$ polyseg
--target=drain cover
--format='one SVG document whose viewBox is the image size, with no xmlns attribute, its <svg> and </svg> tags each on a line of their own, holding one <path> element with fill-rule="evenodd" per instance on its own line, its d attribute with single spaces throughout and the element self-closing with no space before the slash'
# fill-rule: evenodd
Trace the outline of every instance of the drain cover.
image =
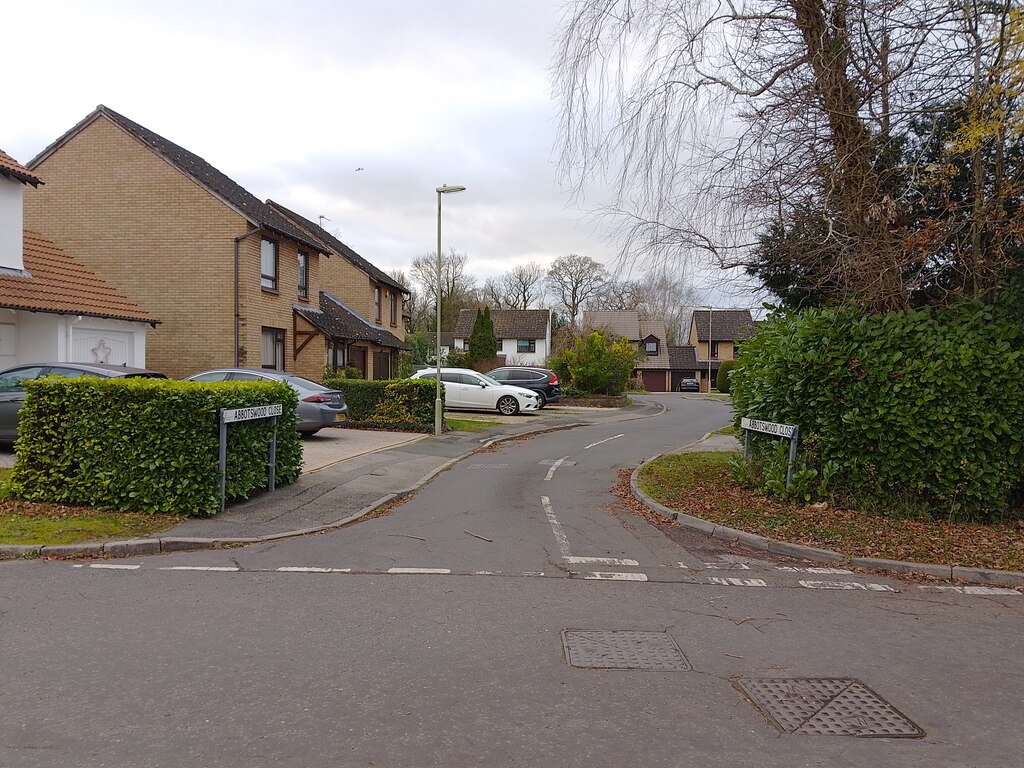
<svg viewBox="0 0 1024 768">
<path fill-rule="evenodd" d="M 741 679 L 737 681 L 739 687 L 756 706 L 781 730 L 786 733 L 891 738 L 919 738 L 925 736 L 924 731 L 862 683 L 854 679 L 834 678 L 798 678 L 794 679 Z"/>
<path fill-rule="evenodd" d="M 687 660 L 673 639 L 663 632 L 563 630 L 562 638 L 567 660 L 571 666 L 584 668 L 654 670 L 667 671 L 688 671 L 692 669 Z"/>
</svg>

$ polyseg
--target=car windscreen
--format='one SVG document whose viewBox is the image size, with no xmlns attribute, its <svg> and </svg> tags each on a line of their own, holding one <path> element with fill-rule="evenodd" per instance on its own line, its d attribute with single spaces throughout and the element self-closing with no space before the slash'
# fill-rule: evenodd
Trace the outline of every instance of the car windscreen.
<svg viewBox="0 0 1024 768">
<path fill-rule="evenodd" d="M 317 391 L 333 391 L 328 388 L 320 384 L 298 376 L 288 376 L 283 379 L 295 387 L 299 387 L 306 390 Z"/>
</svg>

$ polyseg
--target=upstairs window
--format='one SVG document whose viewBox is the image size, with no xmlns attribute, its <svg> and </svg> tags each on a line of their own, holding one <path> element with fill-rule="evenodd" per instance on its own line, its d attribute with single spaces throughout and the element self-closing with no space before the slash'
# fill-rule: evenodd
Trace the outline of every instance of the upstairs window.
<svg viewBox="0 0 1024 768">
<path fill-rule="evenodd" d="M 298 297 L 302 299 L 308 299 L 308 272 L 309 258 L 307 253 L 299 252 L 298 255 Z"/>
<path fill-rule="evenodd" d="M 715 341 L 710 343 L 710 355 L 711 359 L 717 359 L 719 355 L 719 342 Z"/>
<path fill-rule="evenodd" d="M 261 240 L 261 287 L 265 290 L 274 291 L 278 291 L 278 244 L 274 241 L 265 238 Z"/>
<path fill-rule="evenodd" d="M 657 356 L 659 353 L 659 346 L 657 340 L 650 340 L 645 343 L 645 351 L 648 356 Z"/>
<path fill-rule="evenodd" d="M 396 327 L 398 323 L 398 303 L 396 294 L 392 292 L 389 294 L 390 324 L 392 327 Z"/>
<path fill-rule="evenodd" d="M 381 323 L 382 318 L 381 311 L 381 290 L 379 287 L 375 287 L 374 292 L 375 320 L 376 323 Z"/>
</svg>

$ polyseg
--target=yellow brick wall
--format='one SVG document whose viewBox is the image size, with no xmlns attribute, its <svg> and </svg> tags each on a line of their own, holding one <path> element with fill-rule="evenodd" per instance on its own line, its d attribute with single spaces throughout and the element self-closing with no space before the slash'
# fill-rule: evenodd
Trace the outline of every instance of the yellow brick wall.
<svg viewBox="0 0 1024 768">
<path fill-rule="evenodd" d="M 391 325 L 389 298 L 392 287 L 374 282 L 369 275 L 341 256 L 333 255 L 323 260 L 321 267 L 321 282 L 324 289 L 338 298 L 370 324 L 378 326 L 404 341 L 405 333 L 402 317 L 402 296 L 396 290 L 396 325 Z M 376 312 L 374 301 L 374 289 L 378 285 L 381 289 L 381 320 L 379 324 L 375 322 Z"/>
<path fill-rule="evenodd" d="M 147 337 L 147 366 L 178 378 L 207 368 L 233 365 L 234 351 L 233 258 L 235 238 L 251 229 L 246 219 L 101 115 L 33 169 L 46 183 L 26 192 L 25 225 L 52 239 L 162 321 Z M 297 245 L 279 236 L 279 295 L 269 294 L 260 290 L 260 234 L 242 240 L 240 247 L 240 365 L 260 366 L 261 327 L 276 327 L 286 330 L 286 367 L 292 371 L 294 347 L 292 304 L 297 302 Z M 304 371 L 322 370 L 325 347 L 322 339 L 310 342 L 299 357 Z M 318 255 L 310 252 L 310 298 L 315 307 L 320 286 Z"/>
</svg>

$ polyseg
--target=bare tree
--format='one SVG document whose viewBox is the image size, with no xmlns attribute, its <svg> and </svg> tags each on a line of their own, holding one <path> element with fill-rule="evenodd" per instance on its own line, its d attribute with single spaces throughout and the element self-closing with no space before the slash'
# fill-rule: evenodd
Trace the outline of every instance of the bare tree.
<svg viewBox="0 0 1024 768">
<path fill-rule="evenodd" d="M 812 210 L 824 223 L 824 237 L 800 256 L 820 280 L 838 287 L 839 297 L 872 309 L 902 308 L 938 243 L 963 227 L 963 218 L 945 217 L 921 227 L 902 216 L 916 187 L 941 183 L 949 168 L 941 162 L 892 168 L 885 161 L 916 123 L 943 120 L 953 105 L 983 105 L 979 115 L 1007 126 L 1019 124 L 1021 79 L 1009 62 L 1019 61 L 1021 41 L 1013 35 L 1016 7 L 1013 1 L 849 0 L 576 0 L 567 14 L 555 60 L 555 88 L 562 104 L 562 172 L 577 188 L 597 174 L 612 173 L 618 195 L 605 211 L 616 221 L 624 256 L 657 265 L 706 253 L 723 266 L 742 266 L 761 233 L 773 224 L 785 224 L 800 210 Z M 1006 174 L 1005 132 L 958 149 L 951 141 L 949 152 L 969 152 L 976 182 L 968 205 L 975 244 L 954 254 L 952 295 L 980 295 L 990 290 L 1008 266 L 1005 251 L 1020 220 L 1019 205 L 1003 205 L 1019 188 L 1016 181 L 1001 188 L 999 203 L 985 205 L 994 188 L 989 179 Z"/>
<path fill-rule="evenodd" d="M 453 331 L 460 310 L 464 308 L 475 307 L 478 303 L 474 278 L 466 273 L 467 255 L 451 249 L 448 253 L 441 256 L 440 281 L 441 321 L 443 331 Z M 411 274 L 418 283 L 424 297 L 429 297 L 431 312 L 436 312 L 436 298 L 438 294 L 437 267 L 436 254 L 432 252 L 414 259 L 412 263 Z"/>
<path fill-rule="evenodd" d="M 546 270 L 539 264 L 532 262 L 525 265 L 517 265 L 504 276 L 505 302 L 508 308 L 525 310 L 543 300 L 543 292 Z"/>
<path fill-rule="evenodd" d="M 694 306 L 699 304 L 699 296 L 692 286 L 678 273 L 663 271 L 651 271 L 640 278 L 631 280 L 609 280 L 603 287 L 588 303 L 588 309 L 620 311 L 627 310 L 637 311 L 641 320 L 660 320 L 665 322 L 668 333 L 667 343 L 672 345 L 685 342 L 689 314 Z"/>
<path fill-rule="evenodd" d="M 557 258 L 552 264 L 547 274 L 547 285 L 558 308 L 564 309 L 570 325 L 576 326 L 580 311 L 591 298 L 597 295 L 607 280 L 607 273 L 603 265 L 588 257 L 572 254 Z"/>
<path fill-rule="evenodd" d="M 482 289 L 482 300 L 484 304 L 495 309 L 502 309 L 506 308 L 506 291 L 503 277 L 496 278 L 492 277 L 486 279 Z"/>
</svg>

